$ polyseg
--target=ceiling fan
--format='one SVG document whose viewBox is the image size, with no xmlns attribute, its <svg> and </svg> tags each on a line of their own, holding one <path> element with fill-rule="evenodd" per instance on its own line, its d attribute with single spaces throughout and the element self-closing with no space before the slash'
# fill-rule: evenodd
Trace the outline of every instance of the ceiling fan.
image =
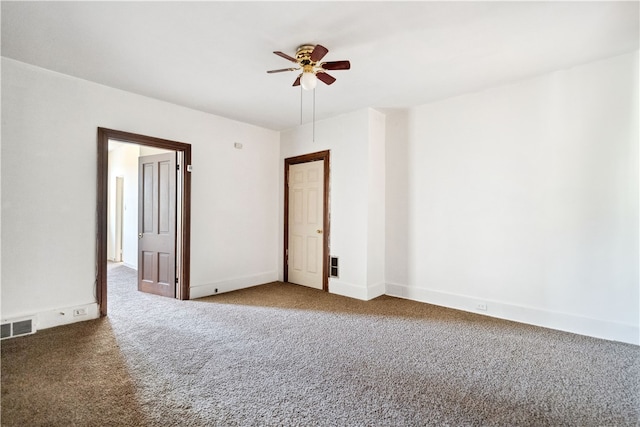
<svg viewBox="0 0 640 427">
<path fill-rule="evenodd" d="M 293 87 L 301 85 L 304 90 L 313 90 L 317 84 L 317 80 L 321 80 L 325 84 L 330 85 L 335 82 L 335 78 L 327 73 L 326 70 L 346 70 L 350 69 L 350 62 L 347 60 L 327 62 L 320 62 L 324 56 L 328 53 L 328 49 L 321 45 L 302 45 L 297 49 L 295 58 L 279 51 L 273 53 L 298 65 L 298 68 L 287 68 L 267 71 L 267 73 L 276 73 L 290 71 L 302 70 L 302 72 L 293 83 Z"/>
</svg>

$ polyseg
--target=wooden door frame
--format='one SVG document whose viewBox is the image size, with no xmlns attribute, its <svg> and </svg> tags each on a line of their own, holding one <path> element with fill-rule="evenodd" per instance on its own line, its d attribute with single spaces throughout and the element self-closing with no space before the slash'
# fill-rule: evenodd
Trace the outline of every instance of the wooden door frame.
<svg viewBox="0 0 640 427">
<path fill-rule="evenodd" d="M 323 278 L 322 282 L 323 290 L 328 292 L 329 267 L 330 229 L 329 198 L 330 188 L 330 150 L 326 150 L 285 159 L 284 182 L 284 227 L 283 276 L 284 281 L 288 282 L 288 255 L 289 215 L 289 190 L 288 186 L 289 178 L 289 166 L 296 164 L 305 163 L 322 160 L 324 169 L 323 220 L 323 251 L 322 272 Z"/>
<path fill-rule="evenodd" d="M 175 244 L 180 246 L 180 269 L 178 273 L 181 280 L 179 292 L 179 299 L 188 300 L 190 287 L 190 246 L 191 192 L 191 175 L 186 169 L 191 163 L 192 155 L 191 144 L 184 143 L 99 127 L 97 131 L 97 201 L 96 264 L 97 268 L 96 277 L 96 293 L 101 318 L 107 315 L 107 222 L 108 214 L 107 210 L 108 190 L 108 152 L 109 140 L 113 140 L 175 151 L 183 152 L 182 197 L 181 209 L 182 223 L 182 229 L 180 241 Z"/>
</svg>

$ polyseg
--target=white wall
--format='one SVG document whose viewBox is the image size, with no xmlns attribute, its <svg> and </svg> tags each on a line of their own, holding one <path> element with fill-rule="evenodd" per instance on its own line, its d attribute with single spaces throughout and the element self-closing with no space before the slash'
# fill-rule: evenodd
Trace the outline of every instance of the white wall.
<svg viewBox="0 0 640 427">
<path fill-rule="evenodd" d="M 138 230 L 138 160 L 140 149 L 137 145 L 129 144 L 119 144 L 113 150 L 109 151 L 109 169 L 108 173 L 109 201 L 108 233 L 110 245 L 108 245 L 108 259 L 113 260 L 115 255 L 115 217 L 116 213 L 115 200 L 116 193 L 115 186 L 117 177 L 123 177 L 123 225 L 122 260 L 124 264 L 132 268 L 137 269 L 138 256 L 137 252 L 138 242 L 137 234 Z"/>
<path fill-rule="evenodd" d="M 409 190 L 408 171 L 408 114 L 406 110 L 386 111 L 385 142 L 385 188 L 385 279 L 388 284 L 401 284 L 405 285 L 409 282 L 408 278 L 409 206 L 408 194 Z"/>
<path fill-rule="evenodd" d="M 368 200 L 367 245 L 367 275 L 368 299 L 384 294 L 386 289 L 385 282 L 385 198 L 386 194 L 385 135 L 385 115 L 377 111 L 369 110 L 369 138 L 367 171 L 368 175 L 368 188 L 367 192 Z"/>
<path fill-rule="evenodd" d="M 160 154 L 172 152 L 173 151 L 154 147 L 140 145 L 138 146 L 137 146 L 139 150 L 139 156 L 146 156 Z"/>
<path fill-rule="evenodd" d="M 65 323 L 67 318 L 56 317 L 64 308 L 87 305 L 95 309 L 95 264 L 96 148 L 97 126 L 189 143 L 193 145 L 191 296 L 196 297 L 212 293 L 216 287 L 221 292 L 277 279 L 278 217 L 278 133 L 92 83 L 11 60 L 2 57 L 2 318 L 38 314 L 42 327 Z M 235 141 L 243 143 L 242 151 L 232 148 Z"/>
<path fill-rule="evenodd" d="M 486 314 L 609 339 L 638 343 L 639 324 L 638 243 L 638 53 L 634 53 L 549 74 L 531 80 L 426 105 L 390 116 L 387 146 L 387 277 L 387 293 L 475 312 L 478 302 L 487 304 Z M 398 203 L 400 210 L 391 214 L 392 204 Z M 400 236 L 406 236 L 404 249 Z M 401 193 L 408 190 L 407 199 Z"/>
<path fill-rule="evenodd" d="M 384 251 L 377 259 L 375 253 L 369 253 L 370 234 L 377 240 L 371 244 L 384 243 L 383 221 L 379 221 L 370 226 L 370 215 L 371 209 L 380 205 L 379 199 L 384 200 L 384 187 L 375 190 L 372 185 L 378 178 L 370 177 L 370 170 L 374 169 L 372 162 L 380 163 L 384 148 L 381 142 L 370 135 L 370 130 L 384 128 L 383 118 L 381 114 L 370 109 L 365 109 L 322 121 L 316 122 L 315 142 L 312 141 L 312 126 L 308 124 L 281 133 L 280 166 L 280 218 L 283 218 L 284 190 L 284 159 L 304 154 L 327 150 L 331 150 L 330 183 L 330 216 L 331 220 L 330 253 L 340 258 L 340 277 L 329 279 L 329 292 L 362 299 L 369 299 L 384 293 L 384 287 L 379 284 L 384 275 L 383 267 L 370 266 L 371 263 L 384 264 Z M 282 267 L 282 253 L 283 241 L 280 237 L 279 264 Z M 283 237 L 283 224 L 281 222 L 278 235 Z"/>
</svg>

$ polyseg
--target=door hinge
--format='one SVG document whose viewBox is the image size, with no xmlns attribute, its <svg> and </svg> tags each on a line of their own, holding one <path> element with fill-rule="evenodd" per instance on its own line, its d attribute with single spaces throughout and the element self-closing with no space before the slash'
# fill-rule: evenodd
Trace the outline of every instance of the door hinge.
<svg viewBox="0 0 640 427">
<path fill-rule="evenodd" d="M 176 164 L 177 171 L 178 170 L 180 170 L 180 164 Z"/>
<path fill-rule="evenodd" d="M 176 276 L 175 281 L 175 283 L 178 284 L 179 282 L 179 280 Z"/>
</svg>

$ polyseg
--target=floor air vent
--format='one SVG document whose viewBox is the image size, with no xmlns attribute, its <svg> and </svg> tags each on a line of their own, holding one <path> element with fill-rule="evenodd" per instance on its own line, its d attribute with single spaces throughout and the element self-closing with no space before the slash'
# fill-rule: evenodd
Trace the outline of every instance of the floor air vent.
<svg viewBox="0 0 640 427">
<path fill-rule="evenodd" d="M 32 334 L 36 332 L 33 318 L 23 318 L 18 320 L 10 321 L 1 324 L 0 329 L 1 335 L 1 339 L 3 339 L 20 336 Z"/>
<path fill-rule="evenodd" d="M 1 325 L 1 337 L 2 339 L 7 338 L 11 336 L 11 324 L 7 323 Z"/>
</svg>

